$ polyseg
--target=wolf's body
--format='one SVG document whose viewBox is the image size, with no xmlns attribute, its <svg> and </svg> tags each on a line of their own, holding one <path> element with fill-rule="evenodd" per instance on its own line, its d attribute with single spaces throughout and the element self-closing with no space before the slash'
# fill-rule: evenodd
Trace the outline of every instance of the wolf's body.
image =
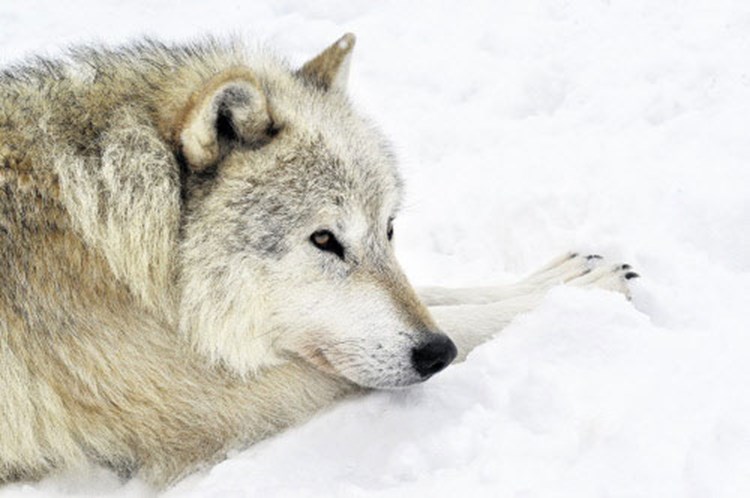
<svg viewBox="0 0 750 498">
<path fill-rule="evenodd" d="M 507 289 L 425 290 L 426 309 L 399 270 L 391 251 L 389 225 L 398 205 L 400 182 L 384 139 L 350 109 L 343 90 L 353 38 L 348 35 L 296 72 L 272 56 L 214 43 L 181 48 L 147 44 L 119 51 L 80 51 L 64 62 L 41 62 L 9 71 L 0 77 L 0 467 L 0 482 L 31 478 L 94 461 L 163 485 L 235 447 L 247 445 L 301 420 L 339 397 L 365 389 L 406 385 L 427 378 L 450 362 L 457 352 L 436 325 L 455 340 L 460 357 L 498 331 L 518 313 L 532 308 L 550 286 L 564 281 L 625 291 L 626 268 L 601 266 L 591 272 L 593 260 L 571 254 L 525 282 Z"/>
</svg>

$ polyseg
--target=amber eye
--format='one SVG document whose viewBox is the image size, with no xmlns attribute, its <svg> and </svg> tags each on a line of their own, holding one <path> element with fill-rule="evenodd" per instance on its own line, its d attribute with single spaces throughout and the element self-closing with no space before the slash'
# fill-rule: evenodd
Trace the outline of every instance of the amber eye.
<svg viewBox="0 0 750 498">
<path fill-rule="evenodd" d="M 344 260 L 344 249 L 333 234 L 327 230 L 319 230 L 310 235 L 310 240 L 314 246 L 321 250 L 321 251 L 330 252 L 336 255 L 341 259 Z"/>
</svg>

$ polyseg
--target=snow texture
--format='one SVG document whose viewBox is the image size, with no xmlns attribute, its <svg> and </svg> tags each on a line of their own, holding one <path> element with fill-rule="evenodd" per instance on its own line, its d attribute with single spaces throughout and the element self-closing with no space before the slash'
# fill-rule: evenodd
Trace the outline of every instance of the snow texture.
<svg viewBox="0 0 750 498">
<path fill-rule="evenodd" d="M 470 285 L 509 282 L 568 249 L 591 250 L 633 265 L 643 277 L 634 283 L 632 304 L 613 292 L 555 287 L 539 308 L 519 318 L 495 339 L 422 386 L 398 392 L 381 392 L 339 404 L 310 421 L 184 480 L 165 495 L 173 497 L 413 497 L 417 496 L 558 497 L 750 497 L 750 24 L 750 3 L 740 0 L 605 0 L 599 1 L 535 0 L 426 2 L 380 1 L 96 1 L 31 1 L 0 3 L 0 62 L 8 63 L 33 53 L 54 54 L 73 42 L 121 43 L 145 34 L 168 40 L 185 40 L 204 33 L 232 33 L 277 47 L 297 65 L 349 30 L 358 34 L 350 86 L 353 101 L 383 127 L 394 142 L 408 182 L 408 202 L 396 226 L 399 256 L 414 284 Z M 38 483 L 10 485 L 0 490 L 0 498 L 50 496 L 154 496 L 155 492 L 138 479 L 123 483 L 107 471 L 93 469 L 88 473 L 53 477 Z"/>
</svg>

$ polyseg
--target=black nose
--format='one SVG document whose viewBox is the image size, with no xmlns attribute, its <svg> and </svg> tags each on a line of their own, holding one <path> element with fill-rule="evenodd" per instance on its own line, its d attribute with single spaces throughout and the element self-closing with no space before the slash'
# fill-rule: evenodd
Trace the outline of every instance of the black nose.
<svg viewBox="0 0 750 498">
<path fill-rule="evenodd" d="M 425 379 L 442 370 L 454 360 L 457 354 L 457 350 L 455 344 L 445 335 L 432 333 L 427 341 L 412 350 L 412 363 L 414 368 L 424 380 Z"/>
</svg>

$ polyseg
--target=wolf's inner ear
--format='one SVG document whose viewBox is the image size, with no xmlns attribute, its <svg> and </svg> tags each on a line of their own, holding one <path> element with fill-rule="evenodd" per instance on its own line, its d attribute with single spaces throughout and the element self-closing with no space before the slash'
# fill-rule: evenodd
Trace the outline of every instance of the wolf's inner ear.
<svg viewBox="0 0 750 498">
<path fill-rule="evenodd" d="M 332 89 L 341 91 L 345 90 L 347 82 L 351 56 L 356 40 L 355 36 L 351 33 L 347 33 L 334 43 L 314 58 L 303 65 L 298 74 L 307 80 L 326 90 Z"/>
<path fill-rule="evenodd" d="M 259 146 L 268 141 L 273 133 L 273 122 L 268 110 L 266 97 L 255 77 L 246 70 L 240 69 L 221 74 L 211 79 L 190 97 L 184 111 L 182 125 L 178 131 L 178 139 L 181 152 L 189 167 L 195 171 L 201 171 L 215 164 L 233 147 L 239 144 Z"/>
</svg>

